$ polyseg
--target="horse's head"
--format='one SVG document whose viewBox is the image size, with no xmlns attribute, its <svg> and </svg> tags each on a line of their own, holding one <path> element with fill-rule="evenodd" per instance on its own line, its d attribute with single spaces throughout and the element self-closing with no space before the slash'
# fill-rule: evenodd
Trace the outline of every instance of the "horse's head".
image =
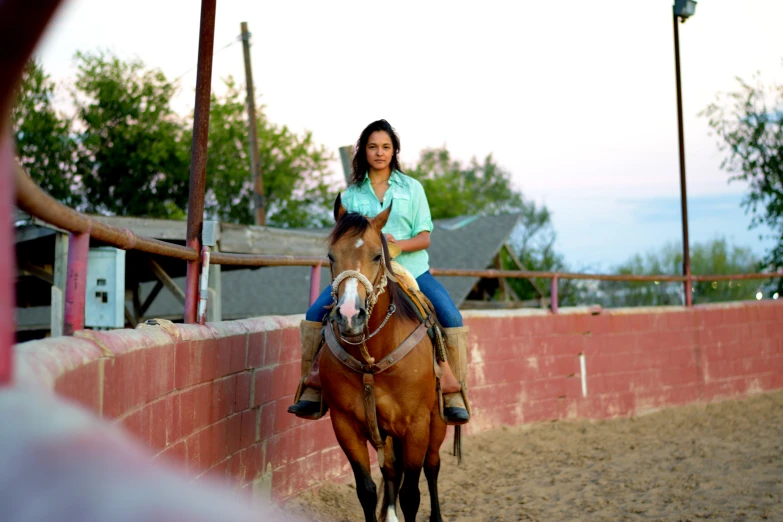
<svg viewBox="0 0 783 522">
<path fill-rule="evenodd" d="M 388 250 L 383 239 L 381 230 L 387 221 L 391 210 L 391 205 L 371 220 L 357 213 L 347 212 L 341 203 L 341 198 L 338 194 L 334 207 L 335 227 L 330 236 L 329 258 L 333 283 L 333 294 L 337 302 L 331 314 L 343 335 L 354 336 L 361 335 L 365 326 L 374 301 L 372 296 L 380 292 L 381 281 L 383 277 L 383 267 L 389 258 Z"/>
</svg>

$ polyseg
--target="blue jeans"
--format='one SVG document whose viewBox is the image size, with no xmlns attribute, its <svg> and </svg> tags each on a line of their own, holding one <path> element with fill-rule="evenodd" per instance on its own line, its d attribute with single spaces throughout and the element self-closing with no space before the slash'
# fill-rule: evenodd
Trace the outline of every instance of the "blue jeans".
<svg viewBox="0 0 783 522">
<path fill-rule="evenodd" d="M 445 288 L 427 271 L 416 279 L 421 291 L 432 303 L 435 309 L 438 320 L 444 328 L 459 327 L 463 326 L 462 316 L 461 315 Z M 321 322 L 327 313 L 327 310 L 323 307 L 331 305 L 333 301 L 331 295 L 331 286 L 329 285 L 322 292 L 311 307 L 306 311 L 306 320 L 310 321 Z"/>
</svg>

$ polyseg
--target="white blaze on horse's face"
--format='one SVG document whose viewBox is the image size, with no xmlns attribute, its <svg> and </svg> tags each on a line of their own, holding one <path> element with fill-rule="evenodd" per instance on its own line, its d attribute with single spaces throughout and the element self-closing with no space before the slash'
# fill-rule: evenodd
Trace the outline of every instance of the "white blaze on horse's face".
<svg viewBox="0 0 783 522">
<path fill-rule="evenodd" d="M 357 325 L 353 324 L 353 319 L 359 315 L 359 309 L 356 304 L 361 302 L 357 291 L 358 287 L 358 280 L 354 278 L 346 279 L 345 289 L 339 303 L 339 308 L 340 314 L 344 317 L 347 328 L 350 331 L 354 331 Z"/>
<path fill-rule="evenodd" d="M 357 249 L 361 247 L 364 243 L 363 239 L 361 238 L 360 238 L 356 241 L 355 246 Z"/>
</svg>

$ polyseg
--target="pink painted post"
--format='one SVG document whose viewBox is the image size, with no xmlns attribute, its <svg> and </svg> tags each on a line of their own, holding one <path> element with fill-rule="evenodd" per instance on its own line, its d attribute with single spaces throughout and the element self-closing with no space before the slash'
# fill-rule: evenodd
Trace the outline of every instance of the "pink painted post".
<svg viewBox="0 0 783 522">
<path fill-rule="evenodd" d="M 0 386 L 11 384 L 13 368 L 14 319 L 15 296 L 14 279 L 16 271 L 15 265 L 14 244 L 12 240 L 13 227 L 12 210 L 15 196 L 13 171 L 14 161 L 13 147 L 9 136 L 4 133 L 0 139 L 0 186 L 7 188 L 0 191 Z"/>
<path fill-rule="evenodd" d="M 310 290 L 310 306 L 314 303 L 318 297 L 320 292 L 320 283 L 321 267 L 321 263 L 316 264 L 318 265 L 312 267 L 311 275 Z"/>
<path fill-rule="evenodd" d="M 186 236 L 186 246 L 201 252 L 201 237 L 203 222 L 208 136 L 215 23 L 216 0 L 202 0 L 199 39 L 196 90 L 191 155 L 190 181 Z M 186 272 L 184 323 L 197 323 L 198 294 L 201 260 L 188 261 Z"/>
<path fill-rule="evenodd" d="M 556 275 L 552 277 L 551 284 L 551 310 L 554 314 L 558 313 L 558 276 Z"/>
<path fill-rule="evenodd" d="M 67 275 L 64 310 L 64 321 L 63 334 L 71 337 L 75 331 L 84 329 L 87 274 L 90 237 L 89 230 L 79 234 L 71 233 L 69 237 Z"/>
</svg>

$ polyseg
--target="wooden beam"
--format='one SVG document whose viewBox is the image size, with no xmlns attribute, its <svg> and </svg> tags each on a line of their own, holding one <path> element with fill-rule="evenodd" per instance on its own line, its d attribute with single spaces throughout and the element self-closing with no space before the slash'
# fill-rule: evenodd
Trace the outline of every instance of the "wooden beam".
<svg viewBox="0 0 783 522">
<path fill-rule="evenodd" d="M 170 291 L 179 302 L 183 305 L 185 304 L 185 295 L 183 290 L 179 288 L 176 284 L 160 265 L 151 257 L 148 260 L 151 269 L 160 282 Z"/>
<path fill-rule="evenodd" d="M 124 311 L 126 321 L 130 324 L 131 328 L 135 328 L 138 324 L 138 320 L 134 317 L 133 313 L 130 309 L 128 304 L 126 302 L 125 306 Z"/>
<path fill-rule="evenodd" d="M 508 285 L 506 280 L 501 278 L 498 285 L 500 292 L 502 301 L 510 301 L 509 291 L 510 289 Z M 501 255 L 499 251 L 498 252 L 493 260 L 494 265 L 497 270 L 501 270 L 502 268 Z"/>
<path fill-rule="evenodd" d="M 501 281 L 509 301 L 519 301 L 520 299 L 516 292 L 510 284 L 508 278 L 501 278 Z"/>
<path fill-rule="evenodd" d="M 134 315 L 138 321 L 141 317 L 141 309 L 140 294 L 139 296 L 140 290 L 140 286 L 137 282 L 134 287 L 132 291 L 132 300 Z"/>
<path fill-rule="evenodd" d="M 150 293 L 140 307 L 138 316 L 139 320 L 141 320 L 152 303 L 164 286 L 164 285 L 161 281 L 157 281 L 156 285 L 155 285 Z"/>
<path fill-rule="evenodd" d="M 522 262 L 518 258 L 508 243 L 507 241 L 503 246 L 504 247 L 517 268 L 518 270 L 522 271 L 526 271 L 528 270 Z M 527 279 L 536 291 L 540 297 L 544 297 L 544 293 L 542 291 L 533 279 Z"/>
<path fill-rule="evenodd" d="M 520 297 L 521 298 L 510 284 L 508 278 L 499 278 L 499 284 L 502 290 L 504 297 L 504 301 L 520 301 Z M 502 270 L 501 255 L 499 251 L 495 259 L 495 265 L 498 270 Z"/>
<path fill-rule="evenodd" d="M 21 275 L 32 276 L 42 280 L 50 284 L 52 284 L 54 280 L 53 272 L 49 269 L 33 264 L 28 261 L 22 263 L 19 271 Z"/>
</svg>

